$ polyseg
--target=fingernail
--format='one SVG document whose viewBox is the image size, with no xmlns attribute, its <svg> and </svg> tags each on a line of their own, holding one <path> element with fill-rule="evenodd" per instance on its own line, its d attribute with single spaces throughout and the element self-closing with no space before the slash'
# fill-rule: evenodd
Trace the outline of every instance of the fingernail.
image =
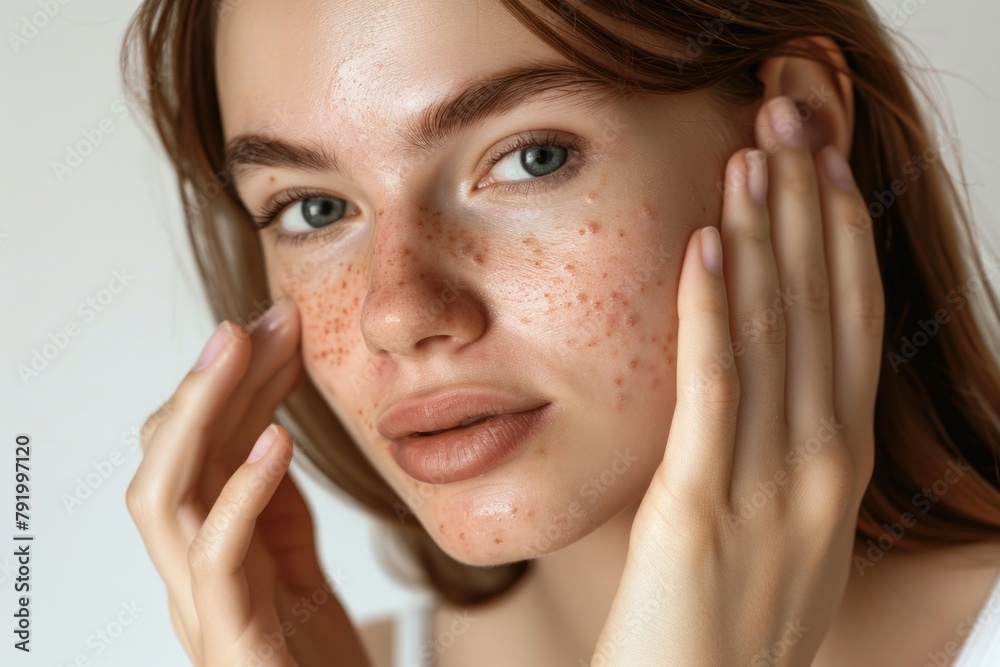
<svg viewBox="0 0 1000 667">
<path fill-rule="evenodd" d="M 782 142 L 789 146 L 798 147 L 804 144 L 804 134 L 803 125 L 797 108 L 794 102 L 786 96 L 780 96 L 769 102 L 769 112 L 772 129 Z"/>
<path fill-rule="evenodd" d="M 272 424 L 262 433 L 255 443 L 248 456 L 247 462 L 253 462 L 258 460 L 264 456 L 268 451 L 277 438 L 278 432 L 276 426 Z"/>
<path fill-rule="evenodd" d="M 266 336 L 271 334 L 282 322 L 286 320 L 292 310 L 293 303 L 291 299 L 284 297 L 273 304 L 258 321 L 254 327 L 253 332 L 261 336 Z"/>
<path fill-rule="evenodd" d="M 768 182 L 768 175 L 766 159 L 766 154 L 758 148 L 745 153 L 745 165 L 747 173 L 747 184 L 748 192 L 752 200 L 758 204 L 763 204 L 766 202 Z"/>
<path fill-rule="evenodd" d="M 213 334 L 205 346 L 193 370 L 200 370 L 211 364 L 218 356 L 221 351 L 225 346 L 228 330 L 228 322 L 224 321 L 217 326 Z"/>
<path fill-rule="evenodd" d="M 702 229 L 700 233 L 700 238 L 703 264 L 706 269 L 717 276 L 722 277 L 722 251 L 721 240 L 718 230 L 713 226 L 709 226 Z"/>
<path fill-rule="evenodd" d="M 848 189 L 854 189 L 855 183 L 851 169 L 845 157 L 834 145 L 829 145 L 823 149 L 821 156 L 822 165 L 829 179 L 841 188 Z"/>
</svg>

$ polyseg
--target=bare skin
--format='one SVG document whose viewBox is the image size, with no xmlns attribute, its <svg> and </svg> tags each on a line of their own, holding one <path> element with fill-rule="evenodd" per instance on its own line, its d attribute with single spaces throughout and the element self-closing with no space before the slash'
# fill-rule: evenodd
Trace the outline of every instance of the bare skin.
<svg viewBox="0 0 1000 667">
<path fill-rule="evenodd" d="M 768 473 L 791 435 L 762 426 L 736 450 L 725 414 L 692 419 L 690 397 L 673 382 L 696 366 L 699 342 L 742 332 L 724 311 L 745 305 L 747 276 L 777 289 L 776 276 L 812 256 L 822 262 L 822 227 L 840 224 L 861 196 L 812 163 L 824 145 L 846 154 L 853 129 L 854 93 L 844 79 L 809 60 L 774 58 L 761 69 L 766 99 L 744 108 L 725 108 L 709 92 L 609 103 L 600 96 L 540 97 L 447 141 L 425 160 L 400 151 L 396 138 L 415 114 L 439 94 L 502 69 L 552 59 L 554 55 L 492 1 L 402 4 L 388 21 L 382 8 L 360 0 L 286 5 L 247 0 L 227 9 L 220 22 L 216 56 L 219 100 L 227 140 L 254 133 L 335 152 L 346 173 L 278 164 L 239 165 L 235 182 L 246 207 L 260 218 L 275 195 L 294 187 L 325 191 L 308 197 L 347 202 L 344 218 L 321 229 L 303 230 L 301 207 L 288 201 L 261 236 L 271 287 L 287 296 L 272 336 L 231 335 L 217 362 L 192 374 L 143 438 L 147 456 L 130 490 L 130 508 L 169 587 L 175 628 L 198 665 L 229 664 L 282 622 L 288 601 L 325 585 L 309 540 L 286 544 L 288 518 L 311 525 L 294 485 L 280 480 L 291 444 L 280 428 L 262 466 L 241 463 L 278 403 L 304 369 L 388 483 L 404 498 L 423 497 L 412 512 L 444 550 L 463 562 L 485 566 L 538 557 L 537 571 L 510 596 L 472 614 L 480 619 L 440 659 L 440 666 L 585 664 L 622 607 L 640 607 L 646 586 L 637 563 L 663 553 L 696 562 L 687 546 L 714 539 L 697 531 L 680 545 L 654 522 L 694 516 L 706 494 L 734 492 L 752 467 Z M 848 566 L 852 525 L 871 467 L 871 413 L 878 347 L 835 318 L 850 353 L 830 358 L 831 321 L 789 311 L 789 330 L 815 332 L 791 340 L 789 369 L 813 365 L 811 373 L 790 373 L 789 397 L 815 393 L 832 405 L 834 388 L 853 431 L 810 485 L 799 484 L 796 499 L 815 490 L 824 519 L 805 530 L 743 531 L 748 553 L 781 552 L 785 557 L 745 571 L 739 554 L 723 553 L 666 620 L 661 644 L 621 646 L 657 665 L 682 646 L 696 656 L 711 646 L 721 659 L 746 655 L 737 632 L 718 634 L 716 626 L 745 631 L 747 641 L 771 644 L 774 628 L 744 626 L 724 596 L 709 600 L 715 625 L 691 623 L 684 613 L 712 596 L 713 581 L 753 585 L 732 600 L 766 589 L 781 606 L 818 623 L 791 651 L 815 656 L 813 666 L 917 664 L 980 606 L 1000 562 L 994 546 L 978 548 L 974 569 L 958 549 L 913 559 L 893 551 L 863 575 Z M 500 382 L 524 392 L 544 392 L 561 406 L 558 423 L 544 437 L 485 476 L 427 488 L 396 465 L 376 427 L 378 417 L 401 395 L 458 380 Z M 590 138 L 585 160 L 566 164 L 567 179 L 528 194 L 503 194 L 502 182 L 525 180 L 507 160 L 483 167 L 482 156 L 529 129 L 535 146 L 578 137 Z M 305 664 L 334 649 L 362 666 L 358 641 L 337 602 L 291 641 L 275 665 Z M 770 202 L 750 205 L 746 190 L 719 191 L 751 145 L 769 150 Z M 804 143 L 772 148 L 767 105 L 783 97 L 811 105 Z M 739 279 L 728 268 L 725 286 L 698 266 L 704 225 L 720 227 L 727 267 L 744 267 Z M 776 380 L 782 398 L 745 410 L 752 418 L 784 400 L 784 372 L 752 344 L 739 376 Z M 737 230 L 754 223 L 767 230 L 768 208 L 773 218 L 781 252 L 757 256 Z M 842 250 L 841 283 L 873 274 L 872 255 Z M 779 565 L 814 549 L 795 589 Z M 236 528 L 224 532 L 210 514 L 243 507 Z M 449 628 L 458 610 L 442 608 L 433 637 Z M 614 480 L 588 496 L 587 484 L 611 469 Z M 833 362 L 855 382 L 828 383 Z M 768 392 L 746 392 L 745 404 L 772 398 Z M 899 596 L 871 593 L 901 581 Z M 632 455 L 625 469 L 611 467 L 624 450 Z M 432 310 L 450 282 L 456 295 Z M 583 513 L 567 516 L 566 509 L 582 500 Z M 694 304 L 716 300 L 699 318 Z M 930 611 L 914 618 L 907 605 Z M 248 504 L 246 488 L 260 487 Z"/>
</svg>

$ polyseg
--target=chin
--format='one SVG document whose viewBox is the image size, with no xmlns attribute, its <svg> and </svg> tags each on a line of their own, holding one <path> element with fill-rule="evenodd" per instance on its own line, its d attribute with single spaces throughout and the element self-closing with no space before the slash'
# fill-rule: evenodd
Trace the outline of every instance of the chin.
<svg viewBox="0 0 1000 667">
<path fill-rule="evenodd" d="M 612 497 L 611 493 L 593 504 L 575 492 L 544 498 L 539 489 L 496 483 L 487 484 L 446 497 L 440 493 L 418 513 L 425 528 L 441 549 L 454 559 L 467 565 L 489 567 L 530 560 L 558 551 L 578 541 L 592 532 L 627 506 L 632 498 L 626 493 Z"/>
</svg>

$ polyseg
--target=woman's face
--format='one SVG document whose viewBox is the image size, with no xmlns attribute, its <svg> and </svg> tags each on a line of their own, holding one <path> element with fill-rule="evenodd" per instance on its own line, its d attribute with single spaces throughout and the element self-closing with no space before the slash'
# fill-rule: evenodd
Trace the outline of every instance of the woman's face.
<svg viewBox="0 0 1000 667">
<path fill-rule="evenodd" d="M 379 3 L 368 0 L 310 0 L 292 3 L 236 0 L 221 3 L 216 56 L 218 92 L 226 142 L 247 134 L 310 149 L 301 161 L 277 143 L 244 145 L 233 154 L 231 175 L 248 210 L 259 216 L 274 198 L 288 203 L 261 235 L 271 288 L 296 300 L 303 323 L 302 353 L 310 377 L 367 456 L 445 551 L 460 561 L 480 565 L 507 563 L 555 551 L 585 536 L 643 495 L 662 457 L 675 403 L 676 299 L 683 249 L 694 229 L 719 222 L 724 162 L 738 147 L 750 144 L 753 109 L 725 111 L 706 93 L 620 99 L 591 85 L 565 84 L 556 90 L 534 91 L 532 83 L 555 80 L 541 76 L 481 91 L 452 112 L 428 113 L 433 104 L 515 68 L 570 64 L 521 25 L 495 0 L 422 0 L 410 3 Z M 479 474 L 446 476 L 440 468 L 463 460 L 463 446 L 407 473 L 394 457 L 378 420 L 403 399 L 453 389 L 496 389 L 525 407 L 548 403 L 534 431 L 501 461 Z M 419 123 L 449 122 L 453 131 L 414 147 Z M 483 114 L 477 106 L 500 101 Z"/>
</svg>

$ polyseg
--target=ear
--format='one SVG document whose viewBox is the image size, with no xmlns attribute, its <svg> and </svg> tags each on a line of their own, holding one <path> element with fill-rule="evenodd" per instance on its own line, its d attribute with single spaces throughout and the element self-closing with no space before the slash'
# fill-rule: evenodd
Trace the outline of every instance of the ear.
<svg viewBox="0 0 1000 667">
<path fill-rule="evenodd" d="M 824 36 L 809 36 L 789 40 L 784 46 L 800 51 L 804 50 L 815 54 L 820 61 L 789 55 L 776 55 L 762 62 L 756 74 L 764 85 L 763 105 L 777 96 L 786 95 L 796 102 L 811 149 L 814 154 L 824 146 L 831 143 L 849 159 L 854 127 L 854 102 L 853 83 L 847 75 L 822 62 L 823 57 L 842 71 L 848 71 L 849 67 L 842 51 L 831 38 Z"/>
</svg>

